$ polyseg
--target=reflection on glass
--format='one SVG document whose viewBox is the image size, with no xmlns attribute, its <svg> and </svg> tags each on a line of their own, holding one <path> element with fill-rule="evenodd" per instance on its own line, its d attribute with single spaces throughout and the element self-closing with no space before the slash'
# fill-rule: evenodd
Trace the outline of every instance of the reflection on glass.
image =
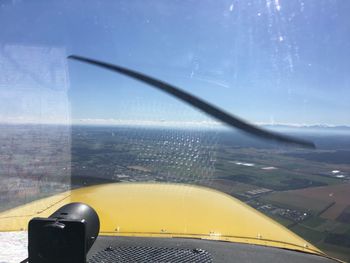
<svg viewBox="0 0 350 263">
<path fill-rule="evenodd" d="M 19 45 L 5 45 L 0 48 L 0 62 L 1 66 L 0 87 L 0 116 L 1 120 L 0 129 L 1 154 L 0 163 L 0 210 L 4 210 L 33 200 L 69 189 L 70 185 L 70 156 L 71 152 L 70 127 L 70 114 L 68 100 L 69 83 L 65 49 L 59 48 Z"/>
<path fill-rule="evenodd" d="M 156 1 L 79 1 L 1 1 L 0 9 L 0 37 L 0 211 L 69 189 L 109 182 L 158 182 L 195 184 L 213 188 L 237 198 L 282 224 L 330 255 L 349 261 L 350 239 L 350 144 L 349 35 L 349 1 L 324 0 L 292 1 L 283 0 L 239 1 Z M 227 129 L 208 117 L 168 96 L 130 79 L 76 62 L 68 62 L 66 56 L 73 54 L 86 56 L 129 67 L 174 84 L 244 119 L 267 128 L 315 141 L 317 150 L 306 150 L 282 147 L 255 139 Z"/>
</svg>

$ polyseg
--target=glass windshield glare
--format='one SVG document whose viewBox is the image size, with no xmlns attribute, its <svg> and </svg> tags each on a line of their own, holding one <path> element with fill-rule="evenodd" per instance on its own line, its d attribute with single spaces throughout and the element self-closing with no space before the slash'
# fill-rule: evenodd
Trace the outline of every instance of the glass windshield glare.
<svg viewBox="0 0 350 263">
<path fill-rule="evenodd" d="M 105 183 L 146 182 L 180 183 L 206 186 L 226 193 L 246 203 L 280 223 L 332 256 L 346 260 L 350 260 L 350 189 L 350 129 L 349 52 L 350 21 L 348 17 L 350 4 L 344 1 L 319 0 L 303 1 L 270 0 L 244 1 L 155 1 L 4 1 L 0 3 L 0 24 L 5 25 L 0 32 L 0 201 L 0 211 L 75 188 Z M 227 127 L 218 121 L 170 96 L 146 85 L 115 73 L 67 59 L 72 54 L 85 56 L 131 68 L 172 84 L 258 126 L 315 142 L 317 150 L 288 147 L 255 138 Z"/>
</svg>

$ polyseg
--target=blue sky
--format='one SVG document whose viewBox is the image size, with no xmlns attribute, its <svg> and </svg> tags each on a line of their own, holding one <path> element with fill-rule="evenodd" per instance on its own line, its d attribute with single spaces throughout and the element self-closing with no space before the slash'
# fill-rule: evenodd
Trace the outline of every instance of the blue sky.
<svg viewBox="0 0 350 263">
<path fill-rule="evenodd" d="M 350 21 L 348 17 L 350 10 L 350 2 L 329 0 L 288 1 L 284 0 L 235 1 L 23 1 L 0 1 L 0 62 L 6 73 L 0 80 L 0 120 L 67 120 L 133 120 L 186 122 L 211 121 L 206 116 L 168 96 L 130 79 L 80 63 L 66 60 L 65 55 L 76 54 L 103 60 L 138 70 L 176 85 L 211 102 L 228 111 L 256 123 L 281 123 L 350 125 Z M 52 76 L 46 81 L 39 81 L 47 75 Z"/>
</svg>

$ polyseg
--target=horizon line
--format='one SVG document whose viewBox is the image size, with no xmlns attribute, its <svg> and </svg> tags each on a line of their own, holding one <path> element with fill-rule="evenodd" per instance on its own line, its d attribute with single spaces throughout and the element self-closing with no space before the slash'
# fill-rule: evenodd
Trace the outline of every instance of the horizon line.
<svg viewBox="0 0 350 263">
<path fill-rule="evenodd" d="M 224 129 L 229 128 L 224 124 L 219 122 L 213 121 L 176 121 L 154 120 L 128 120 L 106 119 L 94 119 L 89 118 L 85 119 L 74 119 L 71 121 L 56 121 L 48 120 L 44 121 L 28 120 L 0 120 L 0 125 L 47 125 L 84 126 L 129 126 L 162 127 L 167 127 L 172 128 L 176 127 L 185 128 L 212 128 L 210 129 L 219 128 Z M 288 123 L 280 122 L 282 123 L 274 122 L 275 123 L 267 122 L 255 122 L 254 125 L 259 126 L 277 127 L 294 128 L 350 128 L 350 124 L 338 124 L 316 123 L 306 124 L 308 123 Z"/>
</svg>

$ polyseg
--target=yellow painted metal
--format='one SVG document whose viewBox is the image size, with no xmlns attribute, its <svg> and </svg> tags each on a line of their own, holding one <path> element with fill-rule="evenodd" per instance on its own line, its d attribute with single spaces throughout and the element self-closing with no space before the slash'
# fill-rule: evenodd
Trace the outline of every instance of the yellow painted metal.
<svg viewBox="0 0 350 263">
<path fill-rule="evenodd" d="M 186 237 L 245 243 L 285 248 L 317 254 L 324 255 L 320 250 L 276 222 L 238 200 L 226 194 L 210 189 L 202 187 L 178 184 L 138 183 L 116 183 L 88 187 L 77 189 L 37 201 L 0 213 L 0 231 L 13 231 L 26 230 L 29 220 L 34 217 L 47 217 L 64 204 L 72 202 L 84 202 L 93 207 L 99 215 L 101 223 L 100 234 L 118 236 Z"/>
</svg>

